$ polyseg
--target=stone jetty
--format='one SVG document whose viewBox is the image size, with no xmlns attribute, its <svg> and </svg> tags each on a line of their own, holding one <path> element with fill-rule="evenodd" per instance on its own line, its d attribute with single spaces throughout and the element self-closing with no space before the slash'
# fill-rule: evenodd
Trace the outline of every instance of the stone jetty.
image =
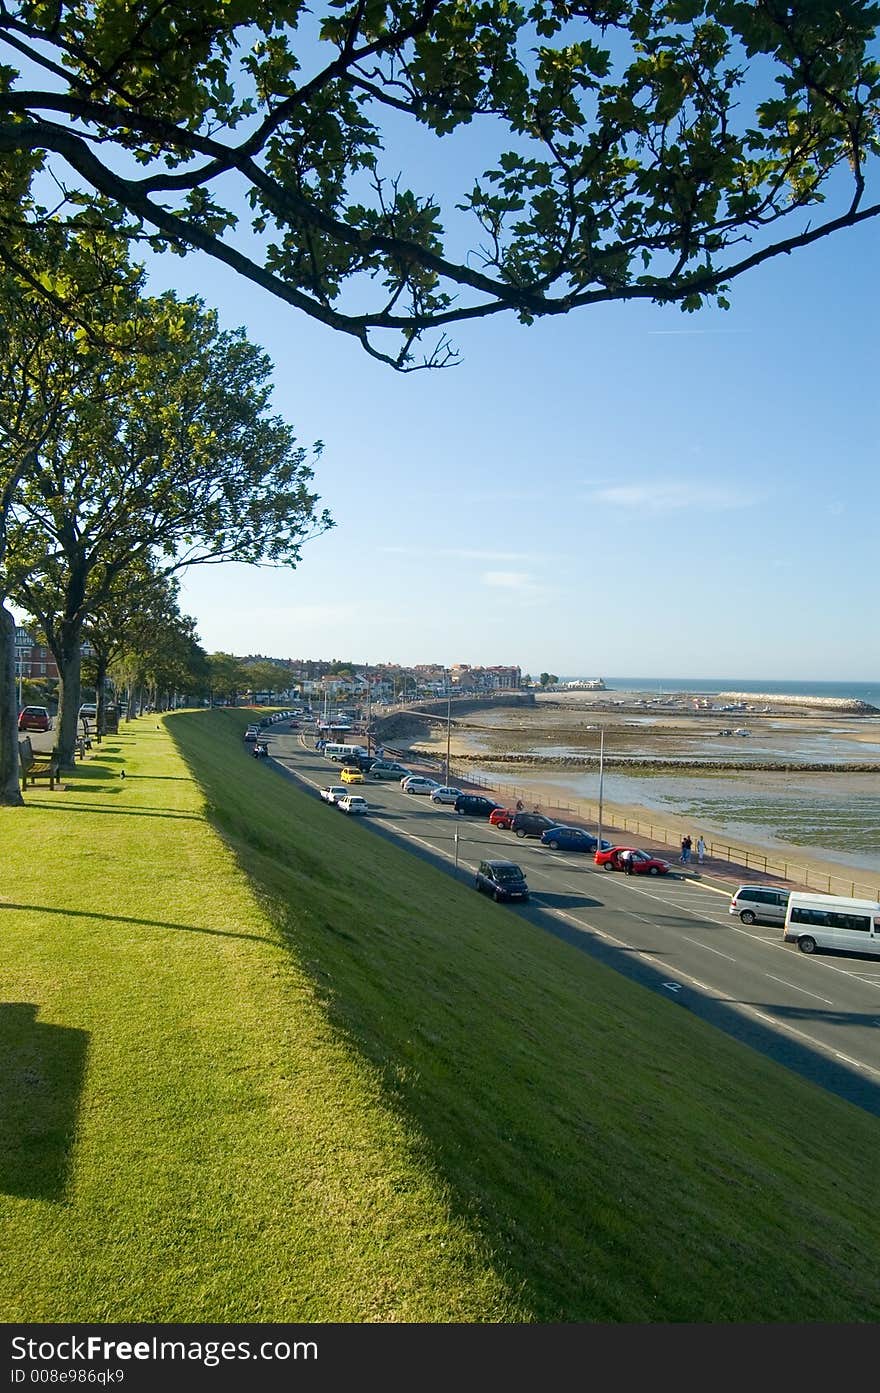
<svg viewBox="0 0 880 1393">
<path fill-rule="evenodd" d="M 870 715 L 880 714 L 880 709 L 863 701 L 855 699 L 824 697 L 790 694 L 771 694 L 740 692 L 723 692 L 718 694 L 717 700 L 732 701 L 739 703 L 773 705 L 784 707 L 796 707 L 800 709 L 812 709 L 843 714 Z"/>
</svg>

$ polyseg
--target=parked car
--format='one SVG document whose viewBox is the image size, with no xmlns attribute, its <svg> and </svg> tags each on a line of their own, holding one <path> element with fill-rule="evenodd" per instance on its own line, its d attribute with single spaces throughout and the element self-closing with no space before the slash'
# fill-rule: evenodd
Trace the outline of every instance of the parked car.
<svg viewBox="0 0 880 1393">
<path fill-rule="evenodd" d="M 347 766 L 342 769 L 340 776 L 343 783 L 347 785 L 365 783 L 365 777 L 362 771 L 356 767 Z"/>
<path fill-rule="evenodd" d="M 447 804 L 454 805 L 457 799 L 461 794 L 461 790 L 457 788 L 448 786 L 440 786 L 433 791 L 430 796 L 433 804 Z"/>
<path fill-rule="evenodd" d="M 509 831 L 513 820 L 516 815 L 517 810 L 513 808 L 496 807 L 489 817 L 490 824 Z"/>
<path fill-rule="evenodd" d="M 789 901 L 790 891 L 781 887 L 750 885 L 741 885 L 735 891 L 729 907 L 729 913 L 737 915 L 744 924 L 763 922 L 770 924 L 784 924 Z"/>
<path fill-rule="evenodd" d="M 94 703 L 85 703 L 80 706 L 78 715 L 78 719 L 86 718 L 88 720 L 95 721 L 97 717 L 97 705 Z"/>
<path fill-rule="evenodd" d="M 347 814 L 367 814 L 369 806 L 366 799 L 359 795 L 347 793 L 344 796 L 338 799 L 336 805 L 339 810 Z"/>
<path fill-rule="evenodd" d="M 515 863 L 504 860 L 485 860 L 480 863 L 475 876 L 475 889 L 482 893 L 491 893 L 496 902 L 514 900 L 525 902 L 529 901 L 529 891 L 525 876 L 520 866 Z"/>
<path fill-rule="evenodd" d="M 244 734 L 243 738 L 245 742 L 257 742 L 260 738 L 260 731 L 258 727 L 249 725 Z"/>
<path fill-rule="evenodd" d="M 411 775 L 401 780 L 402 791 L 408 794 L 430 795 L 441 785 L 432 779 L 415 775 Z"/>
<path fill-rule="evenodd" d="M 632 873 L 656 875 L 669 873 L 670 867 L 669 863 L 642 850 L 616 845 L 604 850 L 596 850 L 594 857 L 595 863 L 607 870 L 624 871 L 624 863 L 620 856 L 623 851 L 631 852 Z"/>
<path fill-rule="evenodd" d="M 36 706 L 26 706 L 21 710 L 18 720 L 18 730 L 23 731 L 37 731 L 43 732 L 51 730 L 51 719 L 47 708 Z"/>
<path fill-rule="evenodd" d="M 330 804 L 335 804 L 339 798 L 348 796 L 349 792 L 347 785 L 334 785 L 325 787 L 320 790 L 320 795 L 321 799 Z"/>
<path fill-rule="evenodd" d="M 379 779 L 395 779 L 399 781 L 401 777 L 406 777 L 412 774 L 412 771 L 402 764 L 392 761 L 377 760 L 371 767 L 369 771 L 371 777 Z"/>
<path fill-rule="evenodd" d="M 515 814 L 510 824 L 510 828 L 516 836 L 521 838 L 530 837 L 540 838 L 543 832 L 555 826 L 553 820 L 540 813 L 523 811 Z"/>
<path fill-rule="evenodd" d="M 501 806 L 495 802 L 484 796 L 467 793 L 463 793 L 455 800 L 454 811 L 460 815 L 468 815 L 488 818 L 491 813 Z"/>
<path fill-rule="evenodd" d="M 582 852 L 595 852 L 599 845 L 598 839 L 583 829 L 574 826 L 560 825 L 549 828 L 541 834 L 541 843 L 553 850 L 575 851 Z M 610 849 L 613 844 L 603 838 L 602 849 Z"/>
</svg>

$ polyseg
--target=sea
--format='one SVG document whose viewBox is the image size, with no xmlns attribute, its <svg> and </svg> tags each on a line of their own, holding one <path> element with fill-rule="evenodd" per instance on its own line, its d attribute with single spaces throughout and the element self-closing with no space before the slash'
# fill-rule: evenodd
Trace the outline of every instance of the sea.
<svg viewBox="0 0 880 1393">
<path fill-rule="evenodd" d="M 860 700 L 880 708 L 880 681 L 857 680 L 841 682 L 815 681 L 802 681 L 756 678 L 677 678 L 605 677 L 604 682 L 609 691 L 643 692 L 654 696 L 681 693 L 710 696 L 723 692 L 748 692 L 758 694 L 804 696 L 853 700 Z M 560 682 L 589 681 L 591 677 L 572 676 L 560 678 Z"/>
<path fill-rule="evenodd" d="M 855 879 L 862 870 L 880 882 L 880 758 L 877 774 L 833 772 L 833 763 L 842 756 L 832 739 L 828 746 L 829 772 L 812 775 L 735 773 L 707 778 L 689 773 L 636 777 L 616 769 L 605 772 L 604 791 L 607 801 L 638 805 L 682 819 L 683 830 L 704 831 L 708 839 L 726 836 L 760 848 L 796 863 L 798 850 L 853 869 Z M 643 693 L 654 698 L 682 693 L 711 697 L 723 692 L 821 697 L 863 701 L 880 710 L 880 681 L 799 681 L 761 678 L 688 678 L 604 677 L 607 692 Z M 555 785 L 575 798 L 596 801 L 597 773 L 569 771 L 541 776 L 541 785 Z M 880 717 L 868 716 L 865 721 L 877 729 L 877 741 L 863 746 L 861 756 L 868 760 L 880 756 Z M 804 752 L 820 757 L 824 737 L 816 735 Z M 599 673 L 559 678 L 560 682 L 593 680 Z"/>
</svg>

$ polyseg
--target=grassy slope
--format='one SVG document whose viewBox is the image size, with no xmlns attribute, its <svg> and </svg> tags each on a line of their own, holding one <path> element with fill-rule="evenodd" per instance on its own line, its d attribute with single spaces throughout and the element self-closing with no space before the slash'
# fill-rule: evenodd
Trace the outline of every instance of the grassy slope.
<svg viewBox="0 0 880 1393">
<path fill-rule="evenodd" d="M 878 1320 L 880 1221 L 868 1192 L 878 1122 L 729 1041 L 671 1004 L 632 985 L 310 797 L 241 751 L 242 713 L 180 713 L 167 722 L 184 755 L 147 723 L 108 742 L 63 793 L 37 792 L 24 813 L 0 810 L 0 964 L 4 999 L 21 1005 L 0 1020 L 0 1221 L 6 1261 L 0 1269 L 0 1320 L 630 1320 Z"/>
</svg>

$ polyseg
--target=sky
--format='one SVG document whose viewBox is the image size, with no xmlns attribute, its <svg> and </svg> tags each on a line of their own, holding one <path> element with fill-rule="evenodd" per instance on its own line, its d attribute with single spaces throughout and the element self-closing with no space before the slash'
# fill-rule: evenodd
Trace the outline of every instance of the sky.
<svg viewBox="0 0 880 1393">
<path fill-rule="evenodd" d="M 314 484 L 337 527 L 307 544 L 294 573 L 229 565 L 191 570 L 184 579 L 181 599 L 208 650 L 363 662 L 517 664 L 525 671 L 590 676 L 633 673 L 839 680 L 876 678 L 878 456 L 878 226 L 870 224 L 758 269 L 734 285 L 731 310 L 684 315 L 676 309 L 642 305 L 602 306 L 526 328 L 500 317 L 459 329 L 462 362 L 455 368 L 401 375 L 367 357 L 353 342 L 304 318 L 202 259 L 176 260 L 153 273 L 182 293 L 197 292 L 219 309 L 224 326 L 242 325 L 275 361 L 275 408 L 294 425 L 300 443 L 325 442 Z"/>
<path fill-rule="evenodd" d="M 842 681 L 880 678 L 876 640 L 880 293 L 877 276 L 879 219 L 762 266 L 732 284 L 732 308 L 685 315 L 676 308 L 636 304 L 589 307 L 527 328 L 501 315 L 455 328 L 459 366 L 403 375 L 367 356 L 352 339 L 319 325 L 203 255 L 150 260 L 149 289 L 200 295 L 228 328 L 240 325 L 275 361 L 273 409 L 292 423 L 300 444 L 325 443 L 314 486 L 337 526 L 306 544 L 296 571 L 228 565 L 194 568 L 183 577 L 181 607 L 194 618 L 207 651 L 377 663 L 518 664 L 524 672 L 593 677 L 612 673 Z M 452 187 L 456 175 L 454 138 L 444 164 L 433 173 Z M 402 168 L 414 151 L 397 147 Z"/>
</svg>

